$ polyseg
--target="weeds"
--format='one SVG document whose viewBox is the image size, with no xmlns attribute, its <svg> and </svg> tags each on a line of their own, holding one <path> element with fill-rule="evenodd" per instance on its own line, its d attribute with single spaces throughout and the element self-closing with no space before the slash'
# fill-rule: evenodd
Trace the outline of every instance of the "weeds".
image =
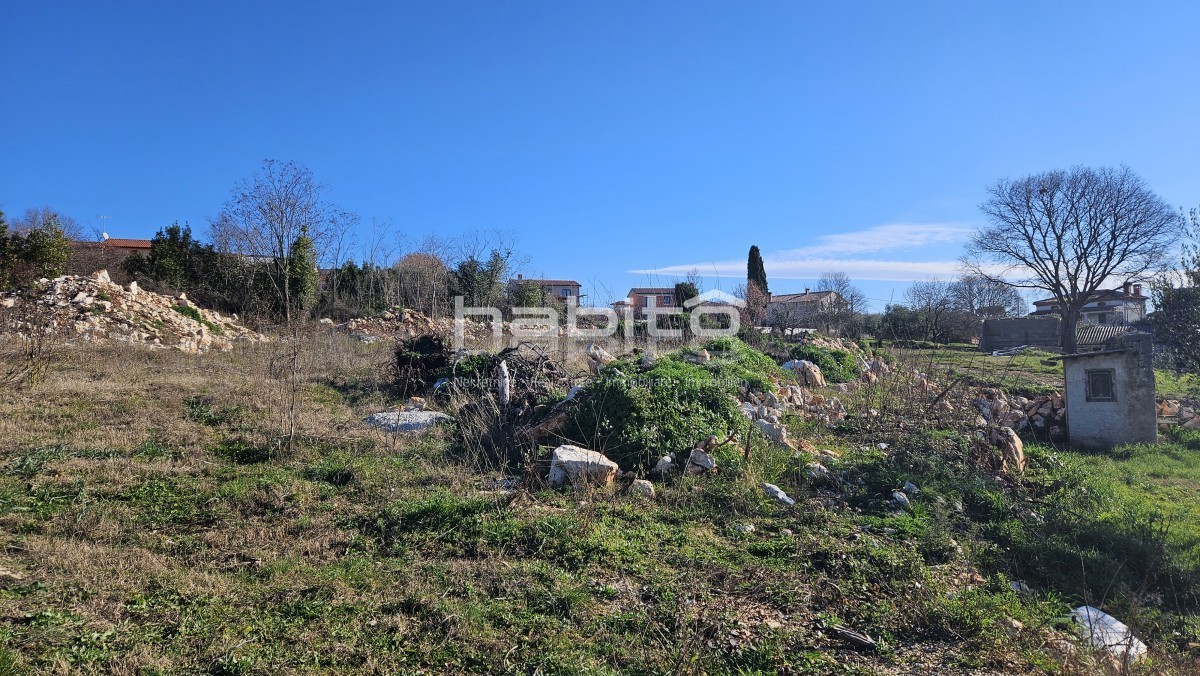
<svg viewBox="0 0 1200 676">
<path fill-rule="evenodd" d="M 0 387 L 15 389 L 37 385 L 46 375 L 50 366 L 54 362 L 61 339 L 57 333 L 46 329 L 49 324 L 50 310 L 46 306 L 24 299 L 18 299 L 14 307 L 0 310 Z"/>
<path fill-rule="evenodd" d="M 493 465 L 465 456 L 460 437 L 385 438 L 359 421 L 396 393 L 385 382 L 387 350 L 312 335 L 293 364 L 265 345 L 195 360 L 164 352 L 119 352 L 92 345 L 52 370 L 37 401 L 1 394 L 0 508 L 6 554 L 1 575 L 0 670 L 255 673 L 263 671 L 442 672 L 547 671 L 674 673 L 1030 672 L 1102 672 L 1084 647 L 1068 658 L 1050 647 L 1075 635 L 1063 620 L 1071 605 L 1091 600 L 1127 622 L 1153 647 L 1148 669 L 1189 674 L 1200 629 L 1197 520 L 1188 499 L 1200 481 L 1200 434 L 1177 430 L 1166 444 L 1092 456 L 1030 443 L 1025 476 L 1001 480 L 969 459 L 970 390 L 961 382 L 943 396 L 956 410 L 930 413 L 931 404 L 964 366 L 918 352 L 896 351 L 891 376 L 852 393 L 832 390 L 856 415 L 836 429 L 814 418 L 785 417 L 797 450 L 756 440 L 718 450 L 716 474 L 657 481 L 655 500 L 635 499 L 616 490 L 567 493 L 500 484 Z M 660 355 L 656 373 L 703 383 L 642 402 L 638 380 L 653 369 L 620 359 L 594 381 L 620 385 L 639 410 L 577 393 L 575 405 L 610 411 L 609 439 L 624 415 L 648 453 L 699 440 L 657 407 L 722 405 L 752 376 L 787 378 L 736 343 L 706 345 L 715 358 L 706 365 Z M 518 387 L 511 403 L 536 423 L 549 419 L 565 393 L 558 378 L 539 391 Z M 292 453 L 279 453 L 281 417 L 294 379 L 296 436 Z M 776 483 L 798 502 L 782 507 L 762 493 L 761 481 Z M 481 420 L 515 440 L 514 417 Z M 459 366 L 489 375 L 496 366 L 489 356 Z M 892 492 L 915 483 L 908 508 L 897 507 Z M 842 629 L 871 637 L 875 649 L 849 643 Z M 491 391 L 462 389 L 461 400 L 487 401 Z M 910 374 L 915 369 L 940 386 L 922 391 Z M 819 459 L 829 476 L 811 479 L 804 468 Z M 534 477 L 542 473 L 526 442 Z M 561 441 L 566 427 L 544 438 Z"/>
</svg>

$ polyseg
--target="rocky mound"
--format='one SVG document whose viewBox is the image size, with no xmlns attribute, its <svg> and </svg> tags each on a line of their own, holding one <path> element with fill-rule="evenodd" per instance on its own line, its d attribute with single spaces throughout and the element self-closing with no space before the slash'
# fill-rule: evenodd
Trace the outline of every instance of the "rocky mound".
<svg viewBox="0 0 1200 676">
<path fill-rule="evenodd" d="M 183 294 L 174 297 L 142 290 L 134 282 L 125 287 L 112 282 L 107 272 L 102 270 L 90 276 L 64 276 L 37 281 L 30 297 L 14 294 L 0 295 L 0 308 L 13 308 L 26 311 L 14 314 L 19 321 L 1 329 L 22 331 L 39 326 L 86 340 L 117 340 L 196 353 L 211 350 L 228 351 L 235 341 L 262 342 L 267 338 L 216 312 L 198 307 Z M 31 299 L 34 305 L 22 308 Z"/>
<path fill-rule="evenodd" d="M 337 330 L 345 331 L 362 342 L 373 343 L 383 339 L 394 340 L 404 340 L 425 335 L 432 335 L 447 338 L 454 334 L 454 318 L 434 319 L 414 310 L 408 309 L 398 309 L 372 317 L 355 318 L 336 326 Z M 490 335 L 490 326 L 474 321 L 467 321 L 464 326 L 467 339 L 480 339 Z M 332 320 L 322 318 L 321 323 L 333 324 Z"/>
<path fill-rule="evenodd" d="M 1030 430 L 1038 436 L 1047 436 L 1054 440 L 1066 440 L 1066 405 L 1062 394 L 1058 392 L 1040 396 L 1031 399 L 1020 396 L 1009 397 L 1004 391 L 996 388 L 982 388 L 978 397 L 973 400 L 973 404 L 985 421 L 1023 433 Z"/>
</svg>

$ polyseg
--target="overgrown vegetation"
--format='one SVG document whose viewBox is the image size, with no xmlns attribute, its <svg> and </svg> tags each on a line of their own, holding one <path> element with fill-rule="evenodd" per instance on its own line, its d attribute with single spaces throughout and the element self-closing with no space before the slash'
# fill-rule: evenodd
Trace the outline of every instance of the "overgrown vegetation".
<svg viewBox="0 0 1200 676">
<path fill-rule="evenodd" d="M 172 307 L 172 310 L 199 323 L 204 326 L 211 332 L 218 335 L 223 333 L 221 327 L 203 317 L 199 310 L 195 307 L 190 305 L 177 304 Z"/>
<path fill-rule="evenodd" d="M 70 243 L 57 214 L 48 210 L 44 215 L 36 210 L 31 210 L 31 215 L 22 221 L 18 229 L 11 229 L 2 211 L 0 211 L 0 291 L 26 286 L 40 277 L 54 277 L 60 274 L 66 265 L 70 247 Z"/>
<path fill-rule="evenodd" d="M 709 370 L 685 362 L 674 356 L 659 357 L 651 368 L 643 370 L 634 361 L 619 361 L 609 366 L 585 388 L 583 401 L 574 408 L 564 431 L 566 437 L 588 448 L 599 450 L 625 468 L 650 468 L 663 455 L 690 449 L 709 435 L 723 436 L 743 422 L 730 397 L 737 387 L 737 383 L 716 378 Z"/>
<path fill-rule="evenodd" d="M 374 432 L 356 420 L 399 401 L 383 366 L 396 358 L 387 348 L 332 337 L 299 361 L 301 408 L 292 453 L 265 453 L 262 440 L 278 437 L 279 396 L 293 374 L 277 370 L 271 346 L 249 345 L 202 357 L 93 344 L 65 353 L 33 398 L 0 391 L 0 608 L 0 670 L 252 673 L 316 670 L 347 672 L 568 672 L 717 673 L 1038 672 L 1103 673 L 1108 664 L 1076 641 L 1066 615 L 1078 602 L 1096 603 L 1128 623 L 1153 649 L 1140 672 L 1193 673 L 1200 634 L 1197 605 L 1198 522 L 1189 497 L 1200 482 L 1197 433 L 1178 431 L 1165 444 L 1091 456 L 1030 444 L 1026 474 L 1002 480 L 969 460 L 968 435 L 912 416 L 904 427 L 826 426 L 807 418 L 786 419 L 800 451 L 753 438 L 749 446 L 719 448 L 717 474 L 659 481 L 654 501 L 615 491 L 548 492 L 530 484 L 514 488 L 455 453 L 456 432 L 407 437 Z M 607 412 L 612 440 L 631 433 L 622 461 L 635 468 L 653 453 L 687 449 L 710 430 L 744 423 L 729 397 L 751 374 L 767 385 L 788 374 L 739 341 L 706 344 L 713 361 L 692 365 L 681 355 L 660 355 L 649 369 L 632 359 L 615 360 L 578 396 Z M 951 366 L 922 353 L 892 353 L 897 373 L 917 365 L 943 383 Z M 798 500 L 793 508 L 775 503 L 759 487 L 766 480 Z M 461 364 L 469 373 L 491 374 L 496 354 Z M 844 639 L 849 629 L 872 638 L 874 650 Z M 688 385 L 649 389 L 648 375 Z M 907 483 L 915 484 L 904 507 L 892 498 Z M 695 428 L 673 427 L 680 416 L 692 416 Z M 816 460 L 830 470 L 824 475 L 805 471 Z M 681 407 L 669 416 L 654 407 Z"/>
<path fill-rule="evenodd" d="M 812 362 L 818 366 L 827 382 L 836 383 L 844 383 L 857 379 L 861 369 L 856 356 L 849 351 L 832 349 L 810 344 L 801 344 L 794 347 L 791 351 L 791 358 L 799 360 L 806 360 Z"/>
</svg>

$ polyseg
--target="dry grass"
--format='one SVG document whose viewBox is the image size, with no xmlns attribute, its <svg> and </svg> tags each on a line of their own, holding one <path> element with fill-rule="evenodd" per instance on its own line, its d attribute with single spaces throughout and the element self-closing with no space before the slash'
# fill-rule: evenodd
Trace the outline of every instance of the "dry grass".
<svg viewBox="0 0 1200 676">
<path fill-rule="evenodd" d="M 22 577 L 0 575 L 0 670 L 8 657 L 43 673 L 558 672 L 744 673 L 858 671 L 881 673 L 1052 670 L 1033 633 L 1010 637 L 998 622 L 1011 615 L 1031 626 L 1059 609 L 1050 602 L 1019 600 L 1000 576 L 971 592 L 962 580 L 975 561 L 959 558 L 927 566 L 925 523 L 886 505 L 890 489 L 911 470 L 884 464 L 872 448 L 862 455 L 826 432 L 791 420 L 815 445 L 843 452 L 846 472 L 857 473 L 851 509 L 822 508 L 823 489 L 806 481 L 792 452 L 757 444 L 748 460 L 737 451 L 721 455 L 718 475 L 659 482 L 660 497 L 650 502 L 614 492 L 496 492 L 495 477 L 447 454 L 448 434 L 406 439 L 368 429 L 360 419 L 393 403 L 385 380 L 392 349 L 317 331 L 302 334 L 294 391 L 286 343 L 239 346 L 230 353 L 193 356 L 112 344 L 71 346 L 35 390 L 0 392 L 0 568 Z M 859 654 L 822 631 L 823 626 L 842 623 L 873 634 L 887 646 L 877 654 Z M 298 393 L 297 444 L 289 454 L 281 446 L 292 391 Z M 782 484 L 800 503 L 785 509 L 763 496 L 761 480 Z M 734 528 L 748 521 L 758 528 L 747 536 Z"/>
</svg>

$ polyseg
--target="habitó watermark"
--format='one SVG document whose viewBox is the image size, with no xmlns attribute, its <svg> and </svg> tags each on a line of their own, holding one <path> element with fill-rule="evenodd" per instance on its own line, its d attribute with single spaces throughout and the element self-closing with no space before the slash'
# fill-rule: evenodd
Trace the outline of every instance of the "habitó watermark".
<svg viewBox="0 0 1200 676">
<path fill-rule="evenodd" d="M 678 343 L 687 340 L 697 340 L 736 335 L 740 329 L 740 310 L 746 306 L 744 300 L 718 290 L 711 290 L 686 301 L 680 306 L 658 306 L 655 296 L 627 299 L 617 304 L 620 308 L 602 307 L 579 307 L 573 300 L 567 302 L 565 309 L 547 306 L 535 307 L 514 307 L 511 311 L 512 320 L 506 324 L 501 309 L 494 307 L 467 307 L 462 296 L 454 296 L 454 349 L 466 348 L 468 320 L 489 325 L 492 342 L 503 343 L 506 327 L 512 339 L 538 342 L 620 340 L 632 344 L 636 336 L 642 336 L 646 340 Z"/>
</svg>

